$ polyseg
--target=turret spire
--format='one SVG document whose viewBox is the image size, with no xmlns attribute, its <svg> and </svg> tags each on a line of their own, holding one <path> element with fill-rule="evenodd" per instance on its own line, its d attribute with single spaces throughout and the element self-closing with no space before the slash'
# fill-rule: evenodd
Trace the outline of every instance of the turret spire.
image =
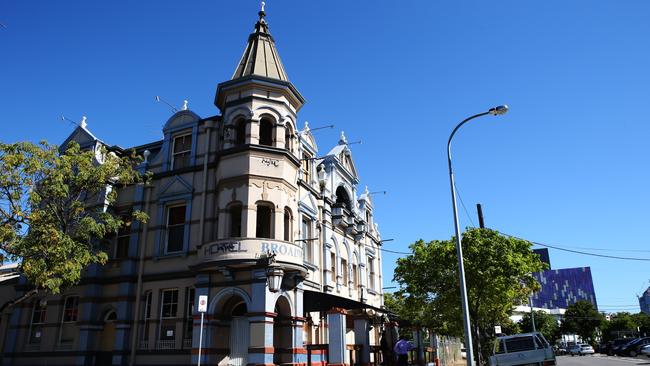
<svg viewBox="0 0 650 366">
<path fill-rule="evenodd" d="M 252 75 L 256 75 L 276 79 L 283 81 L 288 81 L 288 78 L 278 54 L 273 37 L 270 34 L 268 25 L 265 19 L 266 14 L 265 9 L 266 2 L 261 2 L 261 9 L 258 14 L 259 19 L 255 25 L 254 31 L 249 37 L 247 46 L 237 67 L 231 79 L 235 79 Z"/>
</svg>

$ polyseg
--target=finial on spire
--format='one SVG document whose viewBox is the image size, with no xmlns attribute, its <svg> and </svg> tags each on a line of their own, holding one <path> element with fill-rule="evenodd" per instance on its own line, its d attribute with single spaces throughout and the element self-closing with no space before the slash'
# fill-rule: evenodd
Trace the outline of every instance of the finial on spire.
<svg viewBox="0 0 650 366">
<path fill-rule="evenodd" d="M 184 100 L 184 104 L 183 105 L 182 110 L 188 110 L 188 100 Z"/>
<path fill-rule="evenodd" d="M 266 14 L 265 11 L 265 6 L 266 4 L 263 0 L 261 3 L 261 9 L 258 14 L 260 18 L 262 21 Z"/>
<path fill-rule="evenodd" d="M 339 141 L 339 145 L 345 145 L 347 144 L 347 140 L 344 134 L 344 131 L 341 131 L 340 139 Z"/>
<path fill-rule="evenodd" d="M 367 184 L 365 187 L 364 193 L 367 197 L 368 196 L 370 192 L 369 191 Z"/>
<path fill-rule="evenodd" d="M 85 128 L 86 128 L 87 124 L 86 119 L 87 121 L 87 117 L 84 115 L 83 114 L 82 120 L 80 122 L 80 127 Z"/>
</svg>

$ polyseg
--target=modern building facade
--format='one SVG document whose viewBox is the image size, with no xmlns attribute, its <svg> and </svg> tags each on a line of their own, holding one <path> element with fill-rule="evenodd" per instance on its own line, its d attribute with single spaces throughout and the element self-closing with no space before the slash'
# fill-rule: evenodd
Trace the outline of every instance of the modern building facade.
<svg viewBox="0 0 650 366">
<path fill-rule="evenodd" d="M 382 305 L 381 241 L 370 193 L 358 187 L 360 179 L 344 134 L 333 148 L 321 152 L 307 124 L 298 127 L 298 114 L 305 100 L 288 78 L 262 10 L 231 80 L 218 84 L 214 102 L 221 113 L 204 119 L 185 107 L 163 124 L 164 139 L 133 148 L 146 159 L 137 169 L 154 173 L 150 184 L 121 188 L 116 205 L 107 209 L 126 216 L 135 209 L 149 213 L 149 222 L 125 225 L 110 243 L 108 265 L 89 267 L 79 285 L 57 296 L 35 296 L 10 310 L 2 348 L 2 365 L 188 365 L 198 363 L 200 318 L 196 305 L 200 294 L 209 296 L 202 342 L 202 365 L 305 365 L 310 344 L 315 365 L 326 358 L 333 365 L 351 364 L 351 346 L 357 353 L 355 362 L 371 363 L 371 345 L 378 345 L 379 323 Z M 75 141 L 85 149 L 99 151 L 101 146 L 118 155 L 127 150 L 109 145 L 94 136 L 83 122 L 62 145 Z M 31 288 L 22 277 L 1 283 L 11 287 L 11 296 L 20 297 Z"/>
<path fill-rule="evenodd" d="M 541 285 L 541 290 L 533 294 L 532 299 L 532 303 L 534 308 L 555 309 L 565 309 L 570 305 L 582 300 L 591 302 L 597 310 L 597 302 L 590 267 L 579 267 L 577 268 L 555 269 L 538 272 L 533 274 L 536 279 Z"/>
<path fill-rule="evenodd" d="M 640 311 L 646 314 L 650 314 L 650 286 L 639 298 L 639 303 Z"/>
</svg>

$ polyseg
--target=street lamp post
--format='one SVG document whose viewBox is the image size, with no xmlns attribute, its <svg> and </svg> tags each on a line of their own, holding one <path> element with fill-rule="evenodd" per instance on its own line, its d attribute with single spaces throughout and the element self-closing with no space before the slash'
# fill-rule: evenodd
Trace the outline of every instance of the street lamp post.
<svg viewBox="0 0 650 366">
<path fill-rule="evenodd" d="M 467 366 L 474 366 L 474 358 L 468 305 L 465 275 L 461 242 L 461 235 L 460 231 L 456 199 L 456 191 L 452 166 L 451 149 L 451 143 L 454 136 L 458 129 L 463 125 L 473 119 L 489 114 L 496 115 L 494 116 L 505 114 L 508 110 L 508 106 L 505 105 L 492 108 L 490 110 L 468 117 L 457 125 L 452 132 L 449 138 L 447 146 L 448 164 L 450 180 L 452 200 L 455 230 L 456 244 L 460 282 L 461 306 L 462 304 L 465 340 Z"/>
</svg>

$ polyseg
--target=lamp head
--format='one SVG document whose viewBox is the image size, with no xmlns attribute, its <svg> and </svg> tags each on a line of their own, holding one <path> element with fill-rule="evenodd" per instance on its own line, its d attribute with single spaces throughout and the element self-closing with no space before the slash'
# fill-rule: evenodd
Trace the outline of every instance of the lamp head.
<svg viewBox="0 0 650 366">
<path fill-rule="evenodd" d="M 494 116 L 506 114 L 508 110 L 509 109 L 507 105 L 501 105 L 490 109 L 488 112 Z"/>
</svg>

